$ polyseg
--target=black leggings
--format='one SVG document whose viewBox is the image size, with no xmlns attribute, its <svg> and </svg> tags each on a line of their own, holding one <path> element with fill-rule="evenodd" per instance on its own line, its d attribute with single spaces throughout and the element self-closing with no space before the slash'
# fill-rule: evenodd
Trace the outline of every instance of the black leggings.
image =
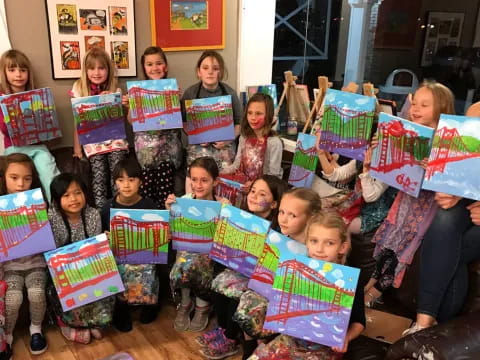
<svg viewBox="0 0 480 360">
<path fill-rule="evenodd" d="M 224 329 L 225 329 L 225 336 L 229 339 L 236 340 L 241 331 L 237 323 L 233 320 L 233 316 L 238 306 L 239 302 L 240 301 L 230 298 L 218 293 L 214 293 L 213 298 L 213 308 L 215 313 L 217 317 L 218 325 Z"/>
</svg>

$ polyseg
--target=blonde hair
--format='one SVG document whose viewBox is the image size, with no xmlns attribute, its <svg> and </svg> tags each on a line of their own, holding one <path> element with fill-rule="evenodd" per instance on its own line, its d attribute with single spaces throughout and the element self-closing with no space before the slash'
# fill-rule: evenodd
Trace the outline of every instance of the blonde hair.
<svg viewBox="0 0 480 360">
<path fill-rule="evenodd" d="M 96 66 L 97 60 L 103 68 L 104 66 L 107 70 L 108 74 L 106 82 L 102 85 L 103 91 L 116 92 L 117 88 L 117 81 L 115 75 L 115 67 L 113 62 L 110 57 L 106 51 L 99 47 L 94 47 L 85 54 L 83 59 L 82 66 L 81 78 L 75 83 L 79 88 L 81 96 L 90 96 L 90 89 L 91 81 L 88 79 L 87 72 L 88 69 L 92 69 Z"/>
<path fill-rule="evenodd" d="M 307 239 L 311 228 L 314 225 L 319 225 L 329 229 L 338 229 L 340 234 L 340 238 L 342 243 L 346 242 L 348 239 L 347 227 L 342 217 L 335 211 L 322 211 L 312 216 L 309 220 L 306 227 L 306 233 Z"/>
<path fill-rule="evenodd" d="M 7 94 L 12 94 L 13 92 L 12 88 L 7 79 L 6 74 L 6 68 L 14 68 L 18 67 L 22 69 L 26 69 L 28 73 L 28 80 L 25 87 L 25 90 L 30 90 L 34 89 L 33 75 L 32 68 L 31 64 L 27 56 L 23 52 L 14 49 L 10 49 L 2 54 L 0 58 L 0 92 Z"/>
<path fill-rule="evenodd" d="M 442 84 L 435 81 L 425 80 L 420 86 L 417 91 L 422 88 L 429 89 L 432 93 L 434 101 L 434 117 L 438 123 L 441 114 L 455 114 L 454 103 L 455 98 L 453 94 L 449 88 Z"/>
<path fill-rule="evenodd" d="M 306 188 L 294 188 L 284 193 L 284 195 L 291 195 L 298 199 L 306 201 L 308 203 L 307 207 L 307 211 L 309 216 L 315 215 L 321 211 L 321 200 L 319 194 L 314 191 L 310 189 Z"/>
</svg>

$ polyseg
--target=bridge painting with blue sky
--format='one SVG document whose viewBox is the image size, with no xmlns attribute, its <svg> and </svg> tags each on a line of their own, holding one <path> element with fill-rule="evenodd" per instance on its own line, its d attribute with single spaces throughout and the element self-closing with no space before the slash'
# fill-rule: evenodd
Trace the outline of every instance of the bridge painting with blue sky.
<svg viewBox="0 0 480 360">
<path fill-rule="evenodd" d="M 315 148 L 316 144 L 316 136 L 300 133 L 298 136 L 290 173 L 288 183 L 295 187 L 304 187 L 311 188 L 313 182 L 318 159 L 317 153 Z"/>
</svg>

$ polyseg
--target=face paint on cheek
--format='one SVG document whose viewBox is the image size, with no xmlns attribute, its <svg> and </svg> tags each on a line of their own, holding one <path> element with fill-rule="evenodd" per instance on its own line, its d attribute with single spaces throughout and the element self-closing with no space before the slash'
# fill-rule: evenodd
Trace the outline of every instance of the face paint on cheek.
<svg viewBox="0 0 480 360">
<path fill-rule="evenodd" d="M 258 203 L 258 205 L 262 208 L 263 212 L 264 210 L 268 210 L 271 206 L 272 203 L 264 200 L 263 200 Z"/>
</svg>

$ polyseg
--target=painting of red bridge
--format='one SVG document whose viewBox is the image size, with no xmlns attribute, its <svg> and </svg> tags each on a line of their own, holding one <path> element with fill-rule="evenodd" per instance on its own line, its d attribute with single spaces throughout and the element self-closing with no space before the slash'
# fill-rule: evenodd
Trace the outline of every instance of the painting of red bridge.
<svg viewBox="0 0 480 360">
<path fill-rule="evenodd" d="M 110 244 L 117 263 L 128 264 L 163 264 L 167 263 L 168 254 L 169 230 L 169 212 L 165 210 L 114 209 L 110 209 Z"/>
<path fill-rule="evenodd" d="M 304 187 L 311 188 L 313 181 L 318 159 L 317 153 L 315 148 L 316 144 L 316 136 L 300 133 L 297 140 L 296 147 L 289 176 L 288 182 L 295 187 Z"/>
<path fill-rule="evenodd" d="M 418 124 L 384 113 L 380 113 L 378 127 L 378 146 L 373 149 L 370 170 L 371 175 L 385 183 L 415 197 L 418 197 L 424 177 L 425 171 L 421 165 L 421 161 L 429 156 L 431 142 L 433 137 L 434 129 Z"/>
<path fill-rule="evenodd" d="M 357 160 L 363 161 L 364 157 L 364 153 L 367 148 L 371 135 L 372 127 L 375 117 L 375 98 L 331 89 L 330 89 L 328 89 L 325 97 L 324 106 L 324 113 L 321 125 L 321 132 L 319 148 L 342 155 Z"/>
<path fill-rule="evenodd" d="M 229 200 L 231 204 L 237 207 L 242 208 L 246 203 L 247 191 L 241 183 L 228 179 L 222 177 L 218 177 L 217 185 L 215 187 L 215 192 L 216 196 Z"/>
<path fill-rule="evenodd" d="M 126 137 L 123 112 L 120 93 L 112 93 L 71 99 L 74 119 L 80 143 L 83 145 L 102 142 L 110 140 L 121 139 L 125 139 Z"/>
<path fill-rule="evenodd" d="M 170 221 L 172 236 L 172 249 L 200 253 L 209 253 L 212 246 L 212 243 L 220 213 L 221 203 L 216 201 L 199 200 L 184 198 L 177 198 L 175 203 L 171 205 L 170 216 Z"/>
<path fill-rule="evenodd" d="M 53 249 L 56 247 L 47 214 L 46 206 L 40 189 L 35 189 L 7 195 L 0 196 L 0 262 L 8 261 L 30 255 L 38 254 Z"/>
<path fill-rule="evenodd" d="M 0 112 L 6 126 L 13 145 L 20 146 L 35 144 L 62 136 L 57 117 L 52 93 L 50 88 L 43 88 L 7 95 L 0 97 Z"/>
<path fill-rule="evenodd" d="M 269 228 L 270 228 L 270 222 L 264 219 L 230 205 L 223 205 L 220 214 L 220 219 L 215 232 L 213 245 L 210 252 L 210 257 L 214 260 L 248 277 L 250 277 L 253 272 L 258 259 L 261 256 Z"/>
<path fill-rule="evenodd" d="M 130 116 L 134 132 L 154 130 L 160 130 L 178 128 L 183 127 L 180 103 L 180 97 L 176 79 L 161 79 L 159 80 L 127 81 L 127 85 L 129 98 Z"/>
<path fill-rule="evenodd" d="M 312 259 L 305 256 L 298 256 L 292 259 L 282 255 L 276 273 L 267 311 L 264 328 L 328 346 L 342 347 L 348 328 L 359 273 L 358 269 Z"/>
<path fill-rule="evenodd" d="M 125 291 L 124 286 L 120 277 L 116 263 L 110 248 L 106 234 L 102 234 L 97 236 L 73 243 L 45 253 L 44 255 L 64 312 L 65 311 L 94 302 L 98 300 Z"/>
<path fill-rule="evenodd" d="M 423 188 L 434 191 L 446 193 L 476 200 L 480 200 L 480 189 L 478 185 L 478 180 L 480 176 L 480 118 L 441 114 L 439 123 L 433 139 L 432 148 L 428 162 Z"/>
<path fill-rule="evenodd" d="M 235 138 L 234 133 L 233 117 L 232 100 L 230 95 L 225 96 L 213 97 L 199 99 L 185 100 L 186 121 L 185 130 L 188 135 L 189 144 L 198 144 L 219 141 L 233 140 Z"/>
</svg>

